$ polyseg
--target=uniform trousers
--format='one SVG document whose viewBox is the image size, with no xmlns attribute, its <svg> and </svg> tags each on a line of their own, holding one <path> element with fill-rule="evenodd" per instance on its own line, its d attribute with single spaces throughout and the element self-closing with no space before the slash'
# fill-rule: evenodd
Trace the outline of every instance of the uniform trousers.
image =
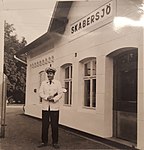
<svg viewBox="0 0 144 150">
<path fill-rule="evenodd" d="M 48 132 L 49 126 L 51 123 L 52 135 L 52 144 L 57 144 L 58 142 L 58 127 L 59 115 L 59 111 L 42 110 L 42 142 L 44 143 L 48 143 Z"/>
</svg>

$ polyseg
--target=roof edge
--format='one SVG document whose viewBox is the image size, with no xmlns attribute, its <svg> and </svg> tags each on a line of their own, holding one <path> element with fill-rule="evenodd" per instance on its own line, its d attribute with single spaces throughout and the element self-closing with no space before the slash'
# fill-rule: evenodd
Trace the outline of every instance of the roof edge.
<svg viewBox="0 0 144 150">
<path fill-rule="evenodd" d="M 51 34 L 55 32 L 61 34 L 63 34 L 65 30 L 66 25 L 68 22 L 67 16 L 68 16 L 70 8 L 71 8 L 73 1 L 59 1 L 57 2 L 56 3 L 55 8 L 51 19 L 50 22 L 47 32 L 29 44 L 27 45 L 22 49 L 16 53 L 16 56 L 21 56 L 19 55 L 24 54 L 28 52 L 42 44 L 48 40 L 52 39 L 51 38 Z M 59 12 L 64 12 L 62 14 L 65 16 L 61 16 L 61 13 Z M 61 27 L 58 27 L 57 24 L 60 24 Z M 62 8 L 66 8 L 66 14 L 65 12 L 64 14 L 65 9 Z"/>
</svg>

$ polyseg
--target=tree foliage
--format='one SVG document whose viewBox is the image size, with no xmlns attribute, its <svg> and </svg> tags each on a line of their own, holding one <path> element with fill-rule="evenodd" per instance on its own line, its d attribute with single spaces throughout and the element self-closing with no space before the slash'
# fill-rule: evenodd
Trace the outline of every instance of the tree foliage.
<svg viewBox="0 0 144 150">
<path fill-rule="evenodd" d="M 4 32 L 5 30 L 4 35 L 4 72 L 8 79 L 7 82 L 7 97 L 10 101 L 10 99 L 16 102 L 17 103 L 24 103 L 25 92 L 26 82 L 26 65 L 15 59 L 14 56 L 16 53 L 17 52 L 23 48 L 27 43 L 24 37 L 23 36 L 21 42 L 18 38 L 16 33 L 14 32 L 16 31 L 13 24 L 10 24 L 6 22 L 5 21 Z M 25 60 L 27 58 L 23 57 L 21 59 Z"/>
</svg>

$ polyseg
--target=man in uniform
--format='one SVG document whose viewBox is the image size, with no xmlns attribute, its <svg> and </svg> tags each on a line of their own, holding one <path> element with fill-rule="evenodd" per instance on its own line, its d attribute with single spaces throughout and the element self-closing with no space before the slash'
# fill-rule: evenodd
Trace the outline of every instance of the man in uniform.
<svg viewBox="0 0 144 150">
<path fill-rule="evenodd" d="M 59 81 L 54 79 L 55 74 L 56 70 L 56 69 L 52 67 L 49 67 L 45 69 L 45 70 L 47 74 L 47 80 L 43 81 L 41 85 L 39 90 L 39 94 L 42 99 L 42 143 L 38 146 L 39 148 L 42 147 L 47 146 L 48 142 L 48 131 L 49 125 L 51 122 L 52 136 L 52 143 L 54 148 L 59 148 L 58 141 L 58 130 L 59 112 L 59 100 L 61 99 L 63 91 L 62 92 L 62 87 L 60 82 Z"/>
</svg>

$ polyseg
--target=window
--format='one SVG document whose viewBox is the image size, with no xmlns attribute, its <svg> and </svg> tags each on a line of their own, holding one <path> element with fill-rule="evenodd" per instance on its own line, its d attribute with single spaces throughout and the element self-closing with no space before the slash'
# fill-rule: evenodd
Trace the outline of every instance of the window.
<svg viewBox="0 0 144 150">
<path fill-rule="evenodd" d="M 66 67 L 65 68 L 65 75 L 64 80 L 65 88 L 67 91 L 64 96 L 64 104 L 71 105 L 72 101 L 72 66 L 71 65 Z"/>
<path fill-rule="evenodd" d="M 41 71 L 39 74 L 39 80 L 40 78 L 39 83 L 40 86 L 41 84 L 45 79 L 46 75 L 45 71 Z M 40 102 L 42 102 L 42 98 L 40 98 Z"/>
<path fill-rule="evenodd" d="M 96 107 L 96 60 L 94 59 L 89 61 L 88 61 L 84 63 L 84 78 L 83 76 L 84 84 L 84 106 L 92 108 Z"/>
</svg>

